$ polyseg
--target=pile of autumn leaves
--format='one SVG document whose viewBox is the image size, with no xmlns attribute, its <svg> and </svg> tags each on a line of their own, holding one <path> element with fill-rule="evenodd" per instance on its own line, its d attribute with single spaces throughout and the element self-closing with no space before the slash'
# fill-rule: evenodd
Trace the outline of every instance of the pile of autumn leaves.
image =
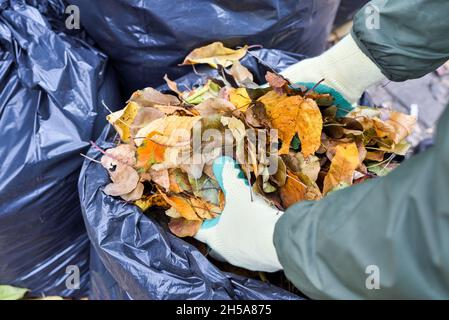
<svg viewBox="0 0 449 320">
<path fill-rule="evenodd" d="M 221 213 L 225 205 L 225 197 L 212 172 L 211 164 L 227 143 L 225 138 L 221 145 L 205 142 L 201 160 L 194 164 L 185 155 L 191 153 L 193 129 L 199 125 L 202 131 L 213 128 L 222 132 L 228 129 L 232 134 L 231 147 L 256 196 L 262 196 L 271 205 L 284 209 L 298 201 L 319 199 L 331 192 L 380 175 L 384 175 L 397 165 L 393 160 L 395 155 L 404 155 L 410 145 L 404 139 L 410 134 L 415 123 L 415 118 L 398 112 L 364 107 L 358 107 L 343 117 L 337 117 L 337 109 L 333 104 L 333 97 L 328 94 L 320 94 L 293 84 L 274 72 L 268 72 L 266 77 L 269 87 L 260 87 L 254 83 L 252 74 L 238 62 L 247 54 L 247 46 L 237 50 L 225 48 L 221 43 L 217 42 L 193 51 L 186 57 L 184 64 L 194 64 L 205 63 L 220 70 L 222 76 L 209 80 L 202 86 L 190 90 L 180 91 L 176 83 L 164 77 L 173 94 L 164 94 L 152 88 L 145 88 L 134 93 L 124 109 L 111 114 L 106 118 L 116 129 L 121 141 L 117 147 L 103 151 L 102 164 L 108 171 L 112 182 L 104 187 L 104 193 L 132 202 L 144 211 L 153 207 L 163 208 L 170 218 L 169 229 L 178 236 L 194 236 L 204 220 L 213 218 Z M 254 146 L 246 133 L 247 128 L 267 132 L 271 129 L 277 129 L 280 147 L 275 157 L 277 170 L 270 173 L 268 169 L 269 147 L 265 149 Z M 180 129 L 184 134 L 176 134 Z"/>
</svg>

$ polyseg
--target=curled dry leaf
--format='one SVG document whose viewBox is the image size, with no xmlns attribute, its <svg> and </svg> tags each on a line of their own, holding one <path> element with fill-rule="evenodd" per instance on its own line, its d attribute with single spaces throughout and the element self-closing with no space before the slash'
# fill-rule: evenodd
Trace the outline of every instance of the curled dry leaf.
<svg viewBox="0 0 449 320">
<path fill-rule="evenodd" d="M 195 221 L 185 219 L 183 218 L 174 218 L 176 219 L 171 219 L 171 220 L 168 225 L 169 228 L 172 233 L 179 237 L 191 237 L 195 235 L 199 230 L 201 226 L 202 222 L 203 221 L 193 220 Z"/>
<path fill-rule="evenodd" d="M 141 198 L 142 198 L 144 190 L 144 184 L 139 182 L 134 190 L 127 194 L 121 195 L 121 198 L 125 200 L 126 201 L 135 201 L 140 199 Z"/>
<path fill-rule="evenodd" d="M 148 87 L 142 90 L 139 90 L 133 93 L 129 101 L 134 102 L 138 104 L 143 107 L 152 107 L 155 105 L 164 105 L 175 106 L 181 104 L 178 98 L 172 95 L 162 93 L 150 87 Z"/>
<path fill-rule="evenodd" d="M 230 74 L 234 77 L 235 81 L 239 84 L 243 84 L 246 82 L 253 82 L 253 76 L 251 72 L 238 61 L 235 61 L 232 66 L 230 70 Z"/>
<path fill-rule="evenodd" d="M 179 95 L 177 96 L 182 96 L 182 92 L 180 91 L 179 90 L 176 82 L 169 79 L 167 74 L 165 74 L 163 79 L 166 81 L 167 85 L 169 88 L 171 90 L 177 94 Z"/>
<path fill-rule="evenodd" d="M 105 186 L 104 191 L 107 195 L 114 196 L 119 196 L 127 194 L 131 192 L 136 188 L 139 181 L 139 176 L 136 170 L 129 166 L 118 163 L 114 171 L 109 170 L 110 176 L 113 182 Z"/>
<path fill-rule="evenodd" d="M 236 50 L 231 49 L 227 48 L 220 42 L 216 42 L 200 48 L 198 48 L 189 53 L 183 62 L 183 65 L 204 64 L 208 64 L 212 67 L 216 69 L 220 65 L 224 67 L 227 67 L 231 65 L 245 56 L 248 48 L 248 46 L 244 46 L 243 48 Z"/>
<path fill-rule="evenodd" d="M 134 102 L 129 102 L 125 108 L 116 112 L 112 113 L 106 117 L 107 121 L 113 125 L 117 132 L 120 136 L 121 140 L 125 142 L 129 142 L 131 135 L 131 126 L 141 107 L 140 105 Z"/>
<path fill-rule="evenodd" d="M 416 117 L 414 116 L 394 111 L 391 111 L 390 117 L 386 122 L 394 128 L 394 130 L 389 137 L 393 140 L 395 144 L 399 143 L 411 134 L 416 123 Z"/>
</svg>

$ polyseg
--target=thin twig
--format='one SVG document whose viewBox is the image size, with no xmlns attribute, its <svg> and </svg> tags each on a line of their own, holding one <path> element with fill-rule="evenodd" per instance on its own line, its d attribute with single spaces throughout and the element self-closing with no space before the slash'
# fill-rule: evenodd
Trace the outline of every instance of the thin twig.
<svg viewBox="0 0 449 320">
<path fill-rule="evenodd" d="M 102 164 L 101 162 L 86 155 L 82 153 L 80 153 L 81 156 L 93 162 L 100 164 Z"/>
<path fill-rule="evenodd" d="M 304 95 L 305 98 L 309 93 L 314 91 L 318 85 L 319 85 L 324 81 L 326 80 L 324 78 L 322 79 L 316 83 L 313 87 L 307 90 L 306 91 Z"/>
</svg>

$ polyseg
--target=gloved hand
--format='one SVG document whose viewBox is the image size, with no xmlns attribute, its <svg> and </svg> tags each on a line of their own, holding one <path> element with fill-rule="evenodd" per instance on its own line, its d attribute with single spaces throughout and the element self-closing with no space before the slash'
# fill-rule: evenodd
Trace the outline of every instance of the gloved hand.
<svg viewBox="0 0 449 320">
<path fill-rule="evenodd" d="M 331 88 L 342 94 L 345 99 L 351 104 L 356 103 L 367 88 L 372 85 L 378 82 L 386 79 L 376 64 L 362 52 L 350 34 L 333 47 L 317 57 L 301 61 L 289 67 L 280 73 L 287 78 L 293 83 L 304 82 L 308 88 L 323 79 L 325 80 L 322 84 Z M 327 90 L 322 86 L 320 91 L 323 93 Z M 339 106 L 343 108 L 344 102 Z M 327 92 L 333 94 L 335 92 Z"/>
<path fill-rule="evenodd" d="M 250 189 L 245 176 L 234 160 L 229 157 L 220 157 L 213 162 L 213 172 L 225 194 L 226 202 L 225 207 L 219 218 L 205 221 L 195 238 L 207 244 L 212 250 L 212 255 L 235 265 L 249 270 L 258 271 L 274 272 L 282 269 L 273 242 L 273 237 L 275 225 L 282 212 L 272 207 L 255 193 L 251 202 Z"/>
</svg>

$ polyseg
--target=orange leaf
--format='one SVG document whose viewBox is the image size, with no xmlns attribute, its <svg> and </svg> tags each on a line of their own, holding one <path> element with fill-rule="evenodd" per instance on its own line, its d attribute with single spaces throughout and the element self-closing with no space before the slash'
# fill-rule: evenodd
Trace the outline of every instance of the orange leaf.
<svg viewBox="0 0 449 320">
<path fill-rule="evenodd" d="M 284 208 L 286 209 L 295 203 L 301 201 L 305 199 L 306 191 L 306 187 L 295 174 L 288 170 L 287 173 L 288 174 L 286 182 L 279 190 L 279 192 Z"/>
<path fill-rule="evenodd" d="M 330 168 L 324 180 L 323 193 L 325 194 L 331 191 L 340 185 L 348 185 L 352 184 L 353 176 L 355 169 L 359 166 L 360 162 L 358 149 L 355 143 L 345 143 L 337 146 L 335 155 L 332 160 Z"/>
<path fill-rule="evenodd" d="M 209 203 L 201 199 L 192 197 L 193 198 L 186 198 L 179 196 L 168 196 L 163 194 L 164 199 L 184 218 L 188 220 L 193 220 L 210 219 L 215 217 L 221 212 L 220 208 Z"/>
<path fill-rule="evenodd" d="M 279 151 L 280 154 L 288 154 L 291 141 L 297 132 L 301 142 L 301 153 L 306 157 L 314 153 L 321 146 L 321 135 L 323 124 L 321 113 L 316 103 L 310 99 L 304 99 L 299 96 L 292 96 L 282 100 L 278 103 L 268 109 L 268 115 L 274 128 L 278 129 L 279 137 L 283 143 L 282 147 Z"/>
<path fill-rule="evenodd" d="M 138 147 L 136 152 L 137 156 L 137 165 L 136 163 L 137 168 L 143 168 L 146 170 L 156 163 L 160 163 L 164 161 L 164 157 L 166 146 L 159 144 L 149 139 L 156 133 L 154 132 L 148 135 L 144 140 L 142 144 Z"/>
</svg>

